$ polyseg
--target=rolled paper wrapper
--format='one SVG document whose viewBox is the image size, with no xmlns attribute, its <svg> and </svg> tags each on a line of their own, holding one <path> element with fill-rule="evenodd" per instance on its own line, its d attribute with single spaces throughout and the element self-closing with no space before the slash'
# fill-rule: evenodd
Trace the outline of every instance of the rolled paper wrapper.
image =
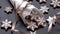
<svg viewBox="0 0 60 34">
<path fill-rule="evenodd" d="M 15 2 L 16 7 L 16 9 L 19 7 L 20 10 L 21 9 L 24 8 L 24 10 L 23 11 L 20 11 L 21 13 L 19 13 L 19 15 L 22 19 L 24 23 L 26 26 L 29 25 L 30 21 L 28 21 L 27 19 L 25 19 L 25 17 L 30 15 L 31 16 L 31 12 L 33 12 L 34 11 L 35 14 L 37 12 L 37 14 L 36 15 L 39 15 L 40 18 L 43 18 L 43 20 L 40 21 L 42 23 L 42 21 L 44 21 L 44 16 L 42 12 L 40 12 L 40 10 L 34 6 L 30 4 L 29 4 L 29 2 L 26 1 L 23 1 L 23 0 L 10 0 L 11 3 L 12 3 L 13 7 Z M 32 16 L 33 17 L 34 15 Z M 25 7 L 25 8 L 24 7 Z M 35 28 L 34 28 L 35 29 Z"/>
</svg>

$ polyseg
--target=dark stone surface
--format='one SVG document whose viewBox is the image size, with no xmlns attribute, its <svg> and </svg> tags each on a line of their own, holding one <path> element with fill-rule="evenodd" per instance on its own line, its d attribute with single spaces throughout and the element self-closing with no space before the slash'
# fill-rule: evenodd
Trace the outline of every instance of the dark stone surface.
<svg viewBox="0 0 60 34">
<path fill-rule="evenodd" d="M 6 14 L 4 11 L 5 7 L 11 6 L 11 4 L 7 1 L 9 0 L 0 0 L 0 14 L 1 20 L 9 19 L 9 20 L 13 21 L 14 19 L 15 14 L 13 10 L 12 13 L 13 14 Z M 40 6 L 45 5 L 49 7 L 50 8 L 48 14 L 45 14 L 45 18 L 48 18 L 48 16 L 53 16 L 56 12 L 60 12 L 60 8 L 56 8 L 54 9 L 51 5 L 50 7 L 51 0 L 47 0 L 47 2 L 45 3 L 40 4 L 37 2 L 35 1 L 37 0 L 34 0 L 32 4 L 35 6 L 40 9 Z M 18 29 L 24 32 L 28 32 L 27 31 L 26 27 L 25 27 L 20 19 L 19 20 L 16 25 L 16 29 Z M 53 27 L 50 33 L 51 34 L 60 34 L 60 26 L 59 25 L 55 25 L 57 26 Z M 40 34 L 47 34 L 47 29 L 48 25 L 47 27 L 40 29 L 37 30 L 37 33 Z M 0 34 L 11 34 L 11 31 L 10 30 L 6 31 L 3 29 L 2 30 L 0 26 Z M 14 32 L 14 34 L 20 34 L 20 32 L 16 32 L 18 33 Z"/>
</svg>

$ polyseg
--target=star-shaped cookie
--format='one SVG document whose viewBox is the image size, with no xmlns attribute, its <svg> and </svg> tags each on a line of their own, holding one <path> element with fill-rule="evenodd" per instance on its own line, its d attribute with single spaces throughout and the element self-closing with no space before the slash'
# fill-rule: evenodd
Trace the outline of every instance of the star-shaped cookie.
<svg viewBox="0 0 60 34">
<path fill-rule="evenodd" d="M 35 28 L 39 28 L 38 27 L 35 22 L 32 22 L 28 23 L 28 24 L 27 28 L 32 30 L 33 32 Z"/>
<path fill-rule="evenodd" d="M 59 8 L 60 6 L 60 2 L 57 0 L 50 0 L 52 1 L 51 6 L 52 4 L 54 8 L 58 6 Z"/>
<path fill-rule="evenodd" d="M 49 8 L 45 6 L 41 6 L 41 7 L 40 11 L 43 12 L 41 13 L 48 12 L 48 10 Z"/>
<path fill-rule="evenodd" d="M 4 22 L 3 20 L 2 23 L 1 27 L 5 28 L 7 30 L 8 27 L 11 27 L 10 23 L 11 25 L 12 22 L 7 20 L 7 18 Z"/>
<path fill-rule="evenodd" d="M 12 11 L 12 8 L 11 7 L 7 7 L 4 9 L 6 13 L 8 13 Z"/>
</svg>

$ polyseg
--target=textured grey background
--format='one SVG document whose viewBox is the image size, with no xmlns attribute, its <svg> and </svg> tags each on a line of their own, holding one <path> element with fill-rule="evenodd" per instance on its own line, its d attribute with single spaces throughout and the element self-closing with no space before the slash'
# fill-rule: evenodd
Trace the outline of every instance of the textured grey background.
<svg viewBox="0 0 60 34">
<path fill-rule="evenodd" d="M 11 6 L 9 2 L 6 0 L 0 0 L 0 6 L 2 6 L 0 10 L 0 16 L 2 20 L 8 19 L 12 21 L 14 20 L 15 13 L 12 11 L 12 14 L 7 15 L 4 11 L 5 7 Z M 40 6 L 45 5 L 50 8 L 48 14 L 45 14 L 45 18 L 48 18 L 48 16 L 53 16 L 55 13 L 60 11 L 60 8 L 58 8 L 54 9 L 51 5 L 50 7 L 51 0 L 47 0 L 47 2 L 45 3 L 40 4 L 37 2 L 35 1 L 37 0 L 34 0 L 32 4 L 35 6 L 40 9 Z M 22 31 L 23 32 L 27 32 L 27 30 L 25 26 L 23 25 L 21 21 L 17 21 L 19 22 L 16 24 L 16 29 L 18 29 Z M 60 26 L 59 25 L 55 25 L 57 26 L 53 27 L 50 33 L 51 34 L 60 34 Z M 37 33 L 40 34 L 47 34 L 47 29 L 48 25 L 47 27 L 40 29 L 37 30 Z M 6 31 L 5 30 L 0 28 L 0 34 L 11 34 L 10 30 Z M 21 34 L 18 32 L 16 33 L 15 31 L 14 34 Z"/>
</svg>

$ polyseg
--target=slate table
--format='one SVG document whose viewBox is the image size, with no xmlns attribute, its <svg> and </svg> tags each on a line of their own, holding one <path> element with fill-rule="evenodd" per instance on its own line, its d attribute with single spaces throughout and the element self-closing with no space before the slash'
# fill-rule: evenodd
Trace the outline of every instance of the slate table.
<svg viewBox="0 0 60 34">
<path fill-rule="evenodd" d="M 0 7 L 1 5 L 0 10 L 0 14 L 1 20 L 9 19 L 9 20 L 13 21 L 15 16 L 14 10 L 13 9 L 12 13 L 7 15 L 4 11 L 5 7 L 11 6 L 12 7 L 10 3 L 9 4 L 8 0 L 0 0 Z M 50 7 L 51 0 L 47 0 L 47 2 L 45 3 L 40 4 L 35 0 L 33 0 L 33 3 L 32 4 L 36 7 L 40 9 L 40 6 L 45 5 L 48 7 L 49 7 L 49 11 L 47 15 L 46 13 L 45 16 L 46 20 L 48 17 L 49 16 L 53 16 L 55 13 L 60 11 L 60 8 L 58 8 L 54 9 L 51 5 Z M 18 29 L 23 32 L 27 32 L 27 30 L 23 23 L 22 24 L 22 20 L 20 18 L 17 24 L 16 23 L 16 28 L 14 29 Z M 57 26 L 53 27 L 50 33 L 51 34 L 60 34 L 60 26 L 59 25 L 55 25 Z M 47 27 L 38 29 L 37 32 L 39 34 L 47 34 L 47 30 L 48 26 Z M 0 26 L 0 34 L 11 34 L 10 28 L 8 31 L 5 31 L 3 28 L 2 30 Z M 14 34 L 21 34 L 18 32 L 14 32 Z"/>
</svg>

